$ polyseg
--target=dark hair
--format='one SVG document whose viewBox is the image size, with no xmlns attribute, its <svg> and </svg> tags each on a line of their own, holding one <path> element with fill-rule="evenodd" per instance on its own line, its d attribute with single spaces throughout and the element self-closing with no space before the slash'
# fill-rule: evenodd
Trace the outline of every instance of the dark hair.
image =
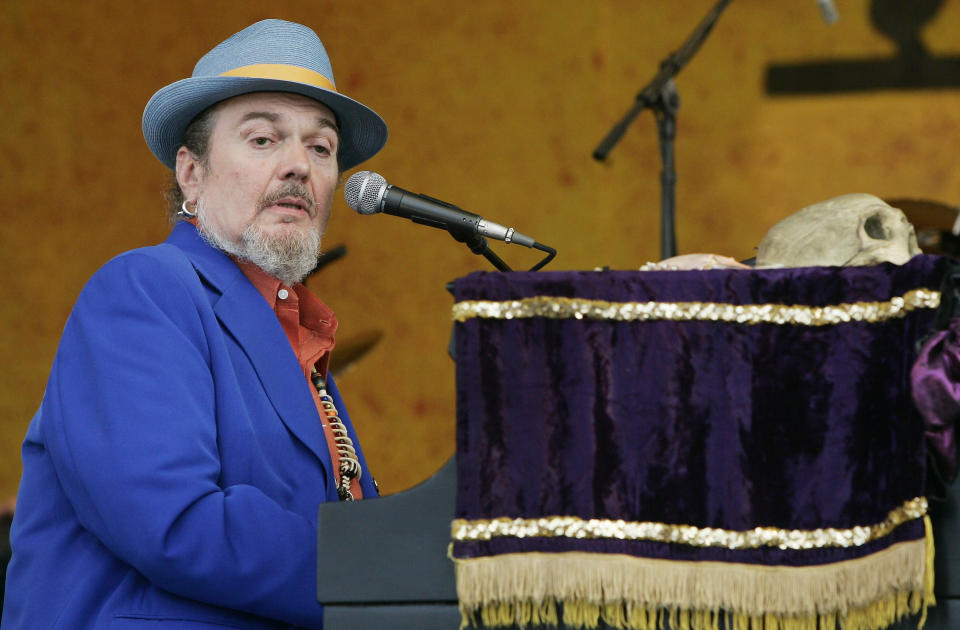
<svg viewBox="0 0 960 630">
<path fill-rule="evenodd" d="M 202 166 L 207 167 L 209 158 L 210 140 L 216 119 L 215 115 L 219 104 L 215 104 L 202 112 L 191 121 L 184 132 L 182 143 L 198 160 Z M 171 177 L 171 181 L 164 195 L 168 205 L 167 210 L 170 221 L 175 222 L 185 199 L 174 170 Z"/>
</svg>

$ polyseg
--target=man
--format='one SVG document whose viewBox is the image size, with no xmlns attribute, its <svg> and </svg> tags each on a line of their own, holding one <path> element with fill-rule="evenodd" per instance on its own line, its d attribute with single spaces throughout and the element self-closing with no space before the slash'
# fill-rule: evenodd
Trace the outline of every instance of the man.
<svg viewBox="0 0 960 630">
<path fill-rule="evenodd" d="M 311 29 L 284 21 L 266 20 L 237 33 L 199 60 L 192 77 L 166 86 L 155 94 L 144 111 L 143 132 L 151 151 L 175 173 L 181 218 L 164 244 L 123 254 L 100 269 L 85 287 L 67 323 L 42 404 L 28 430 L 22 452 L 24 469 L 12 533 L 13 559 L 9 566 L 3 629 L 263 628 L 322 627 L 322 608 L 316 601 L 316 515 L 319 502 L 374 496 L 376 490 L 335 386 L 325 373 L 337 323 L 333 313 L 299 283 L 313 268 L 340 172 L 374 155 L 386 141 L 386 126 L 375 112 L 336 92 L 326 51 Z"/>
</svg>

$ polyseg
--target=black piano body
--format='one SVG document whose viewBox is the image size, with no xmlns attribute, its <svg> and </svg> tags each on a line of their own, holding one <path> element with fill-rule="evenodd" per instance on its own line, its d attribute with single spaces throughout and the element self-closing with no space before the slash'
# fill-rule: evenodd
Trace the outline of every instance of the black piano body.
<svg viewBox="0 0 960 630">
<path fill-rule="evenodd" d="M 452 457 L 439 471 L 422 483 L 406 491 L 392 495 L 349 503 L 329 503 L 320 506 L 318 525 L 318 600 L 325 605 L 324 630 L 455 630 L 460 624 L 453 564 L 447 555 L 456 496 L 456 463 Z"/>
</svg>

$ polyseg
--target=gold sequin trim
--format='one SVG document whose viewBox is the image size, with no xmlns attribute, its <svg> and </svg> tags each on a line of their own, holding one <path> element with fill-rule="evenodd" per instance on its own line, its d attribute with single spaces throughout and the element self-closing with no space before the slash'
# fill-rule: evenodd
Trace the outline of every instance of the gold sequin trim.
<svg viewBox="0 0 960 630">
<path fill-rule="evenodd" d="M 505 518 L 474 520 L 455 519 L 452 524 L 452 539 L 457 542 L 476 542 L 505 537 L 520 538 L 536 537 L 586 539 L 611 539 L 683 544 L 698 547 L 714 547 L 734 550 L 767 547 L 796 550 L 860 546 L 888 535 L 898 526 L 925 515 L 928 507 L 926 498 L 920 497 L 909 500 L 890 512 L 885 520 L 875 525 L 859 526 L 847 529 L 823 528 L 812 530 L 793 530 L 765 527 L 742 531 L 648 522 L 629 522 L 622 520 L 598 519 L 582 519 L 577 517 L 559 516 L 530 519 L 515 519 Z"/>
<path fill-rule="evenodd" d="M 540 317 L 555 319 L 585 319 L 623 321 L 650 321 L 661 320 L 684 321 L 713 321 L 746 324 L 769 323 L 783 325 L 822 326 L 850 322 L 877 322 L 903 317 L 912 310 L 924 308 L 938 308 L 940 301 L 940 292 L 926 289 L 916 289 L 884 302 L 861 302 L 821 306 L 766 304 L 739 305 L 711 302 L 615 302 L 574 298 L 540 296 L 508 301 L 463 301 L 453 305 L 453 319 L 460 323 L 472 318 L 501 319 L 516 319 Z"/>
</svg>

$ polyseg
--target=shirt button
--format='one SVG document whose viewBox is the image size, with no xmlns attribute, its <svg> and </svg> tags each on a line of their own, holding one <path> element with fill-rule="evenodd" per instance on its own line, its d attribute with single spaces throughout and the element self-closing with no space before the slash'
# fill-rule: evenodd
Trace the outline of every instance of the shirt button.
<svg viewBox="0 0 960 630">
<path fill-rule="evenodd" d="M 289 296 L 289 292 L 285 289 L 280 289 L 277 294 L 279 298 L 279 299 L 284 300 Z"/>
</svg>

